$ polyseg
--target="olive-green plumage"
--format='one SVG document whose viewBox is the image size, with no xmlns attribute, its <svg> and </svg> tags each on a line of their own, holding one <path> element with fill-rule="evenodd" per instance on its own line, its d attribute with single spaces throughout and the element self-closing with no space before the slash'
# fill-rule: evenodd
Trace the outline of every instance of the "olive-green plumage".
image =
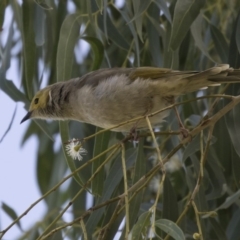
<svg viewBox="0 0 240 240">
<path fill-rule="evenodd" d="M 226 63 L 206 70 L 201 72 L 191 71 L 176 71 L 169 69 L 148 67 L 132 68 L 125 68 L 101 69 L 87 74 L 82 77 L 69 80 L 70 81 L 56 83 L 45 88 L 36 93 L 31 103 L 28 114 L 23 118 L 22 122 L 30 118 L 35 118 L 65 120 L 70 119 L 88 123 L 104 128 L 109 128 L 128 120 L 154 112 L 163 108 L 171 104 L 175 97 L 190 92 L 196 91 L 201 88 L 222 83 L 229 83 L 240 82 L 240 70 L 235 70 L 231 68 Z M 146 121 L 143 120 L 136 123 L 132 123 L 112 129 L 114 131 L 122 131 L 127 132 L 134 126 L 139 129 L 143 128 L 147 128 Z M 165 111 L 156 115 L 150 119 L 153 125 L 159 125 L 169 112 Z"/>
</svg>

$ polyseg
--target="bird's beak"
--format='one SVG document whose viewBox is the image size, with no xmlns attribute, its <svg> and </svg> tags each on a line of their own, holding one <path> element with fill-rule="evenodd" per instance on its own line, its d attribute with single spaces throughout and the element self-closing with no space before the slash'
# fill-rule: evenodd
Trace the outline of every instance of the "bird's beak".
<svg viewBox="0 0 240 240">
<path fill-rule="evenodd" d="M 29 111 L 21 121 L 20 124 L 24 122 L 29 119 L 30 119 L 30 118 L 32 114 L 32 110 L 31 112 Z"/>
</svg>

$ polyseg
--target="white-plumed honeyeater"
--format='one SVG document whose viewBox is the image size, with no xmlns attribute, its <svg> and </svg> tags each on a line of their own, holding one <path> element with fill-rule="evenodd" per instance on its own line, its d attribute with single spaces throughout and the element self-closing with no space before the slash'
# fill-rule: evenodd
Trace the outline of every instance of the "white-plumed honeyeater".
<svg viewBox="0 0 240 240">
<path fill-rule="evenodd" d="M 29 111 L 26 116 L 22 119 L 21 123 L 28 119 L 33 118 L 64 120 L 70 119 L 88 123 L 104 128 L 109 128 L 134 118 L 146 115 L 166 107 L 170 105 L 176 97 L 186 93 L 196 91 L 201 88 L 222 83 L 231 83 L 240 82 L 240 70 L 235 70 L 231 68 L 225 63 L 201 72 L 193 71 L 177 71 L 169 69 L 149 67 L 101 69 L 87 74 L 81 77 L 72 79 L 65 82 L 59 82 L 48 86 L 36 93 L 31 103 Z M 168 111 L 164 111 L 150 118 L 151 122 L 153 126 L 159 125 L 168 114 Z M 111 130 L 116 131 L 129 132 L 135 123 L 130 123 Z M 144 119 L 136 123 L 136 129 L 148 128 L 146 121 Z"/>
</svg>

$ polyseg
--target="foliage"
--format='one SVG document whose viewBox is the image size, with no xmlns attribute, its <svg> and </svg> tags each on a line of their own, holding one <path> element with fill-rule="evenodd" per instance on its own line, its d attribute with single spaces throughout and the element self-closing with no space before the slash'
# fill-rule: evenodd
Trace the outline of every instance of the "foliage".
<svg viewBox="0 0 240 240">
<path fill-rule="evenodd" d="M 192 137 L 182 140 L 172 131 L 178 131 L 178 124 L 173 112 L 166 120 L 161 129 L 156 135 L 142 133 L 138 146 L 134 147 L 130 141 L 121 142 L 123 134 L 106 131 L 94 136 L 95 131 L 101 131 L 93 126 L 75 122 L 56 122 L 32 121 L 22 140 L 23 145 L 32 135 L 38 136 L 37 180 L 43 197 L 33 204 L 18 218 L 13 208 L 4 203 L 2 208 L 21 229 L 21 218 L 40 201 L 45 201 L 48 210 L 43 219 L 36 219 L 36 223 L 28 231 L 23 233 L 20 239 L 43 239 L 47 236 L 57 239 L 79 239 L 113 239 L 116 234 L 121 239 L 125 239 L 129 235 L 132 239 L 159 238 L 169 239 L 168 233 L 175 239 L 229 239 L 240 239 L 239 189 L 240 185 L 239 116 L 240 111 L 239 98 L 223 98 L 223 93 L 230 95 L 238 95 L 240 86 L 235 84 L 230 86 L 212 87 L 206 90 L 180 97 L 179 102 L 186 101 L 178 107 L 180 114 Z M 213 66 L 217 63 L 228 63 L 235 68 L 240 68 L 240 2 L 236 0 L 225 1 L 199 0 L 147 0 L 143 1 L 137 0 L 122 1 L 98 0 L 81 1 L 25 0 L 21 3 L 16 0 L 1 0 L 0 5 L 0 25 L 3 26 L 5 9 L 10 8 L 13 13 L 7 41 L 1 44 L 0 88 L 13 100 L 25 103 L 26 110 L 33 95 L 42 83 L 43 77 L 47 78 L 47 85 L 83 75 L 88 72 L 99 68 L 114 67 L 158 66 L 182 70 L 203 70 Z M 71 138 L 84 139 L 83 143 L 89 154 L 81 162 L 75 161 L 65 154 L 65 143 Z M 6 73 L 13 58 L 18 60 L 22 86 L 19 90 L 10 79 L 6 79 Z M 52 142 L 58 135 L 62 137 L 62 149 L 54 149 Z M 71 212 L 73 221 L 67 223 L 63 218 L 66 211 Z M 86 209 L 89 192 L 93 199 L 93 207 Z M 67 179 L 70 185 L 67 189 L 59 188 Z M 11 225 L 6 229 L 2 229 L 2 236 L 11 229 Z M 205 96 L 200 100 L 188 101 L 198 96 Z M 219 94 L 222 98 L 214 97 L 213 94 Z M 124 227 L 119 227 L 124 220 Z M 12 51 L 13 47 L 19 51 Z"/>
</svg>

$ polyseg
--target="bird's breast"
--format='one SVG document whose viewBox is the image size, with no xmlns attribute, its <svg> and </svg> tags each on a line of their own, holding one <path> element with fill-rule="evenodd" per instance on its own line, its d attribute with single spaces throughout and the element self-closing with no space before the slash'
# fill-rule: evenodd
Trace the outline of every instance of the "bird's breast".
<svg viewBox="0 0 240 240">
<path fill-rule="evenodd" d="M 168 104 L 156 91 L 155 86 L 150 86 L 149 81 L 137 80 L 130 82 L 126 75 L 117 76 L 102 82 L 97 85 L 94 88 L 88 85 L 84 86 L 79 90 L 77 92 L 76 96 L 78 107 L 74 117 L 80 121 L 85 122 L 104 128 L 109 128 L 127 121 L 129 121 L 134 118 L 141 117 L 166 107 Z M 144 118 L 143 120 L 132 122 L 126 125 L 117 127 L 114 131 L 128 131 L 135 126 L 138 128 L 147 128 L 146 120 Z M 153 125 L 161 123 L 162 119 L 169 114 L 165 111 L 155 116 L 150 119 Z"/>
</svg>

